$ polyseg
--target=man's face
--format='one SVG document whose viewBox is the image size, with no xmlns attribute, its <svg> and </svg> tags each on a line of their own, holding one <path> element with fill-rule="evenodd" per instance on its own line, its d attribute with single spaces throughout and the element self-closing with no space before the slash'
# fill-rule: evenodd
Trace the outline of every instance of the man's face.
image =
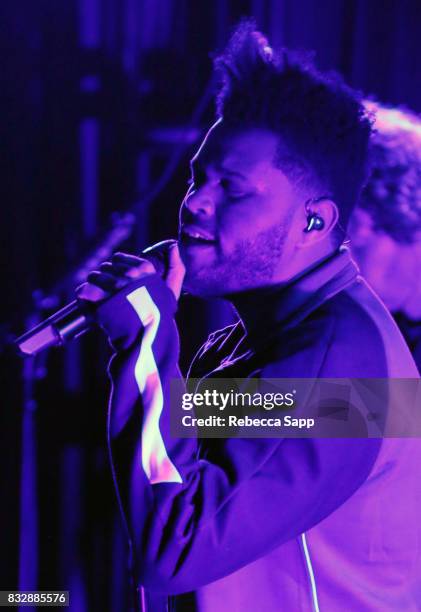
<svg viewBox="0 0 421 612">
<path fill-rule="evenodd" d="M 290 237 L 294 214 L 297 209 L 297 195 L 288 179 L 274 164 L 278 143 L 278 139 L 274 133 L 259 129 L 247 129 L 239 131 L 230 131 L 220 122 L 212 127 L 192 161 L 192 183 L 180 211 L 180 253 L 186 269 L 185 288 L 193 294 L 204 296 L 223 296 L 280 282 L 291 247 Z"/>
</svg>

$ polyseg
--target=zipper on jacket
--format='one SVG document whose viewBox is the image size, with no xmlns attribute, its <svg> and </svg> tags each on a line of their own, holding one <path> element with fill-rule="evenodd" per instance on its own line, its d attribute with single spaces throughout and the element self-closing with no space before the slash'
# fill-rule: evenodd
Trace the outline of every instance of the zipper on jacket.
<svg viewBox="0 0 421 612">
<path fill-rule="evenodd" d="M 311 559 L 307 543 L 306 534 L 304 533 L 300 535 L 301 543 L 304 556 L 308 577 L 310 585 L 311 593 L 312 600 L 313 612 L 320 612 L 318 600 L 317 590 L 313 568 Z"/>
</svg>

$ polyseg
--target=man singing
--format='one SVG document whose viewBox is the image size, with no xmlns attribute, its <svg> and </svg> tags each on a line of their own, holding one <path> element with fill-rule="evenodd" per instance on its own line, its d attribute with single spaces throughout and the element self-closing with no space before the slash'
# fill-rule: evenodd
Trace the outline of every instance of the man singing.
<svg viewBox="0 0 421 612">
<path fill-rule="evenodd" d="M 179 242 L 167 250 L 168 266 L 161 276 L 148 260 L 118 253 L 91 276 L 79 297 L 92 300 L 97 286 L 114 296 L 99 307 L 99 320 L 116 350 L 110 369 L 113 385 L 109 417 L 109 433 L 114 477 L 129 536 L 136 584 L 152 594 L 170 595 L 175 609 L 205 612 L 312 612 L 419 610 L 421 603 L 421 446 L 418 439 L 320 439 L 304 438 L 197 440 L 170 437 L 169 392 L 170 379 L 178 376 L 178 336 L 173 318 L 181 287 L 197 296 L 229 298 L 240 317 L 237 324 L 213 333 L 192 363 L 191 376 L 257 377 L 264 378 L 418 377 L 417 369 L 393 320 L 359 274 L 343 243 L 348 219 L 367 174 L 366 161 L 371 125 L 356 95 L 335 77 L 319 74 L 311 64 L 284 50 L 275 52 L 249 22 L 239 25 L 225 52 L 215 61 L 221 83 L 217 95 L 217 117 L 191 162 L 191 184 L 180 210 Z M 188 592 L 195 607 L 186 604 Z"/>
</svg>

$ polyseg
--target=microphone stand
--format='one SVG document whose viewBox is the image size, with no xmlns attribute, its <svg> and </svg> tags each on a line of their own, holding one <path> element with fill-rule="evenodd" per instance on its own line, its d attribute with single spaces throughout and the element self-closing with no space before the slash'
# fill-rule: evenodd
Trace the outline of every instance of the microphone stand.
<svg viewBox="0 0 421 612">
<path fill-rule="evenodd" d="M 39 514 L 38 483 L 37 413 L 38 407 L 36 396 L 36 387 L 38 382 L 47 376 L 47 352 L 29 357 L 22 360 L 22 375 L 23 399 L 21 445 L 20 505 L 19 516 L 19 550 L 18 591 L 38 590 L 39 545 L 38 520 Z M 127 239 L 132 235 L 135 224 L 135 216 L 131 213 L 112 217 L 113 225 L 101 241 L 83 261 L 80 265 L 52 288 L 47 296 L 38 290 L 33 293 L 34 311 L 26 319 L 26 325 L 28 329 L 40 322 L 48 310 L 55 309 L 63 298 L 72 294 L 75 287 L 85 281 L 88 273 L 106 259 Z"/>
<path fill-rule="evenodd" d="M 46 354 L 22 361 L 23 400 L 21 440 L 20 504 L 19 521 L 19 554 L 18 577 L 18 591 L 32 591 L 38 589 L 38 570 L 39 548 L 38 525 L 38 508 L 37 441 L 37 414 L 36 383 L 45 376 Z M 33 325 L 40 321 L 40 310 L 29 316 L 26 320 L 27 325 Z M 34 301 L 36 305 L 37 291 L 34 296 Z"/>
</svg>

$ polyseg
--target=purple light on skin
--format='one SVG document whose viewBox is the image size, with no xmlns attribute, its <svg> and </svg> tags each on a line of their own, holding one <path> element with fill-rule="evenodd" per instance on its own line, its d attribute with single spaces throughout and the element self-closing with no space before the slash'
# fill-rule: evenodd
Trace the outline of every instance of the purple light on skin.
<svg viewBox="0 0 421 612">
<path fill-rule="evenodd" d="M 385 233 L 376 231 L 372 226 L 372 221 L 369 214 L 364 211 L 358 210 L 354 216 L 358 227 L 354 233 L 355 237 L 351 246 L 363 276 L 369 283 L 385 304 L 392 311 L 407 310 L 406 304 L 413 302 L 414 295 L 417 299 L 418 304 L 415 309 L 411 309 L 414 318 L 418 318 L 420 313 L 419 298 L 421 290 L 415 279 L 419 278 L 418 272 L 419 268 L 419 256 L 421 252 L 421 243 L 408 245 L 399 243 Z"/>
<path fill-rule="evenodd" d="M 191 161 L 191 177 L 190 186 L 180 209 L 180 254 L 186 269 L 185 287 L 195 295 L 219 297 L 252 289 L 285 282 L 310 265 L 314 260 L 324 258 L 332 249 L 327 233 L 305 233 L 306 221 L 306 207 L 286 176 L 273 162 L 280 143 L 272 131 L 259 129 L 232 130 L 220 120 L 211 127 Z M 321 203 L 327 227 L 331 227 L 335 209 L 329 202 Z M 311 249 L 295 249 L 298 241 L 310 243 Z"/>
</svg>

